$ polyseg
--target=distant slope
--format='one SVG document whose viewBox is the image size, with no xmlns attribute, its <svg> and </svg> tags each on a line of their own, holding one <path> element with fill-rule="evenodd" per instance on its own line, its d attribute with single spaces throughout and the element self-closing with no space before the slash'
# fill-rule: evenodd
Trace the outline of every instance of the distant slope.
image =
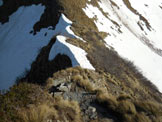
<svg viewBox="0 0 162 122">
<path fill-rule="evenodd" d="M 88 17 L 94 19 L 94 22 L 100 31 L 108 33 L 108 36 L 104 39 L 107 45 L 114 48 L 119 54 L 121 56 L 129 60 L 134 62 L 134 63 L 144 75 L 156 85 L 161 92 L 162 84 L 162 79 L 161 75 L 162 69 L 162 43 L 161 38 L 162 26 L 160 18 L 162 17 L 162 14 L 160 6 L 161 2 L 159 1 L 143 1 L 125 0 L 117 1 L 115 0 L 111 1 L 101 0 L 95 5 L 91 4 L 94 2 L 88 4 L 83 10 L 84 10 Z"/>
</svg>

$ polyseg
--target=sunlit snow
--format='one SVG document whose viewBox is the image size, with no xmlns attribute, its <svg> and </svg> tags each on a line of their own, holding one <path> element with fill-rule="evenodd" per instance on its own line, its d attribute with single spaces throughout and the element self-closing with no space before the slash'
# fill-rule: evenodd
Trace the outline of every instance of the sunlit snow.
<svg viewBox="0 0 162 122">
<path fill-rule="evenodd" d="M 150 23 L 154 30 L 155 31 L 151 31 L 151 32 L 147 30 L 147 35 L 148 33 L 147 37 L 151 40 L 152 40 L 152 43 L 157 47 L 161 49 L 162 49 L 162 39 L 158 37 L 161 37 L 162 29 L 162 20 L 161 22 L 162 16 L 162 10 L 159 6 L 162 2 L 161 0 L 148 0 L 150 1 L 146 0 L 140 0 L 142 1 L 133 0 L 129 0 L 133 8 L 134 8 L 146 18 Z"/>
<path fill-rule="evenodd" d="M 111 5 L 111 2 L 106 0 L 102 0 L 101 2 L 98 2 L 102 10 L 106 13 L 107 13 L 107 18 L 100 10 L 100 9 L 90 4 L 87 4 L 85 8 L 83 8 L 83 10 L 89 18 L 98 18 L 94 21 L 99 31 L 103 31 L 109 33 L 109 34 L 105 39 L 107 46 L 108 47 L 112 46 L 121 56 L 134 62 L 135 65 L 141 70 L 143 74 L 157 86 L 162 93 L 162 56 L 158 55 L 154 50 L 149 47 L 150 46 L 149 44 L 152 44 L 155 48 L 162 49 L 162 42 L 161 38 L 162 26 L 161 20 L 162 16 L 162 11 L 161 14 L 159 10 L 158 2 L 154 2 L 153 0 L 149 1 L 149 2 L 145 0 L 145 2 L 141 3 L 141 1 L 130 0 L 132 4 L 133 8 L 135 6 L 137 10 L 146 17 L 150 23 L 151 27 L 153 28 L 151 31 L 146 28 L 146 25 L 143 25 L 144 31 L 141 30 L 137 23 L 141 19 L 137 15 L 133 13 L 126 7 L 122 1 L 114 0 L 113 1 L 120 7 L 118 10 L 118 7 Z M 138 7 L 139 4 L 144 4 L 145 3 L 149 3 L 148 8 L 143 9 L 142 6 Z M 112 20 L 118 24 L 118 26 L 114 24 L 111 20 Z M 151 3 L 154 3 L 152 7 Z M 121 32 L 118 30 L 120 28 Z M 147 42 L 149 42 L 149 43 L 147 46 Z"/>
<path fill-rule="evenodd" d="M 50 52 L 49 59 L 50 60 L 54 59 L 54 57 L 58 54 L 64 54 L 70 57 L 70 58 L 72 62 L 72 66 L 74 67 L 78 65 L 82 66 L 81 67 L 94 70 L 94 67 L 91 65 L 86 56 L 87 54 L 84 50 L 73 45 L 68 43 L 64 40 L 66 40 L 66 37 L 64 36 L 57 36 L 57 40 L 53 46 Z"/>
</svg>

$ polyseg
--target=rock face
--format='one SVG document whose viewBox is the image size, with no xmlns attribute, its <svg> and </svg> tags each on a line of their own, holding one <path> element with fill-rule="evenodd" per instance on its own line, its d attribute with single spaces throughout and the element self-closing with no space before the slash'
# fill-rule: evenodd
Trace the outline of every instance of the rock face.
<svg viewBox="0 0 162 122">
<path fill-rule="evenodd" d="M 4 92 L 0 92 L 0 122 L 29 122 L 33 121 L 42 122 L 152 122 L 162 122 L 162 102 L 161 85 L 162 79 L 161 74 L 162 70 L 161 41 L 161 31 L 162 26 L 160 20 L 162 16 L 161 11 L 162 4 L 160 0 L 155 1 L 151 0 L 150 1 L 144 0 L 139 2 L 134 0 L 39 0 L 0 0 L 0 78 L 0 90 L 5 89 L 10 89 Z"/>
</svg>

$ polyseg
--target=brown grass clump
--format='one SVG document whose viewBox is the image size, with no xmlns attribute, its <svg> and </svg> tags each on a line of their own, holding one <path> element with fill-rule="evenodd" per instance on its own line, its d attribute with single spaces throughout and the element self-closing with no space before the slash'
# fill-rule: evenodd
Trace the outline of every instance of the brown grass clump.
<svg viewBox="0 0 162 122">
<path fill-rule="evenodd" d="M 134 117 L 136 122 L 153 122 L 143 113 L 137 113 L 135 117 Z"/>
<path fill-rule="evenodd" d="M 87 90 L 91 92 L 93 92 L 94 91 L 93 84 L 92 84 L 87 80 L 82 80 L 76 83 L 80 84 L 79 85 L 83 87 Z"/>
<path fill-rule="evenodd" d="M 123 113 L 128 114 L 136 114 L 136 109 L 133 103 L 129 101 L 120 101 L 117 108 L 117 112 L 118 110 L 119 112 L 125 114 Z"/>
<path fill-rule="evenodd" d="M 44 103 L 36 105 L 30 105 L 29 108 L 26 108 L 20 109 L 18 113 L 20 117 L 23 122 L 46 122 L 51 120 L 52 121 L 61 121 L 66 122 L 64 121 L 77 122 L 81 122 L 80 109 L 80 108 L 77 102 L 75 101 L 71 101 L 65 100 L 61 97 L 59 96 L 54 98 L 54 101 L 50 101 L 49 103 Z"/>
<path fill-rule="evenodd" d="M 102 104 L 102 103 L 106 104 L 107 108 L 112 110 L 116 110 L 115 109 L 118 105 L 118 103 L 115 97 L 110 94 L 106 93 L 101 89 L 102 90 L 98 90 L 97 92 L 97 96 L 95 97 L 97 97 L 97 101 Z"/>
<path fill-rule="evenodd" d="M 61 97 L 55 97 L 54 106 L 54 110 L 55 108 L 58 114 L 59 115 L 58 120 L 63 121 L 77 122 L 81 122 L 80 108 L 78 102 L 74 101 L 71 101 L 65 100 Z"/>
<path fill-rule="evenodd" d="M 30 107 L 27 109 L 21 109 L 21 111 L 19 111 L 19 114 L 23 121 L 24 122 L 44 122 L 49 120 L 53 118 L 57 119 L 58 117 L 57 111 L 51 107 L 46 103 L 36 106 L 35 105 Z"/>
<path fill-rule="evenodd" d="M 135 105 L 138 111 L 143 112 L 145 112 L 152 115 L 157 116 L 162 116 L 162 106 L 158 103 L 149 101 L 145 101 L 141 102 L 143 101 L 137 101 L 139 102 L 135 102 Z"/>
<path fill-rule="evenodd" d="M 128 100 L 132 98 L 127 94 L 120 94 L 117 99 L 119 101 L 124 100 Z"/>
<path fill-rule="evenodd" d="M 71 81 L 72 79 L 72 82 L 78 83 L 76 84 L 82 87 L 86 90 L 90 92 L 92 92 L 96 89 L 92 86 L 94 85 L 91 83 L 90 82 L 88 79 L 83 79 L 83 77 L 79 75 L 75 75 L 77 76 L 72 76 Z"/>
</svg>

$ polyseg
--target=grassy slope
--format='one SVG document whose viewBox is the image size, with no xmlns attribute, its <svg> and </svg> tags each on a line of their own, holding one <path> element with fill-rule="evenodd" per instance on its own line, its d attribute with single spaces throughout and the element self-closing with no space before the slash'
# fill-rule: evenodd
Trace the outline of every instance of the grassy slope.
<svg viewBox="0 0 162 122">
<path fill-rule="evenodd" d="M 156 122 L 160 122 L 162 118 L 162 106 L 160 102 L 153 98 L 150 94 L 146 94 L 145 88 L 141 92 L 147 96 L 144 100 L 141 93 L 126 86 L 119 80 L 114 76 L 108 73 L 91 71 L 92 70 L 83 69 L 79 67 L 74 68 L 69 68 L 65 70 L 62 70 L 54 74 L 53 73 L 53 77 L 49 78 L 46 85 L 42 86 L 26 83 L 20 83 L 19 85 L 15 86 L 8 92 L 4 95 L 0 95 L 0 114 L 2 115 L 0 121 L 1 122 L 9 121 L 18 122 L 22 121 L 27 122 L 31 121 L 36 122 L 43 122 L 49 120 L 53 120 L 53 121 L 57 120 L 64 121 L 68 120 L 70 121 L 77 122 L 85 120 L 85 113 L 82 108 L 82 103 L 79 99 L 73 100 L 75 99 L 69 100 L 64 100 L 64 94 L 66 95 L 71 92 L 75 94 L 84 92 L 88 93 L 92 93 L 96 97 L 91 98 L 95 107 L 97 105 L 98 117 L 94 120 L 100 122 L 105 118 L 99 114 L 103 113 L 100 113 L 99 108 L 101 108 L 109 114 L 116 122 L 120 117 L 120 121 L 127 122 L 147 122 L 151 121 Z M 59 82 L 70 83 L 71 87 L 68 92 L 64 92 L 58 96 L 58 95 L 51 96 L 48 92 L 49 88 L 51 88 L 53 83 L 57 83 Z M 139 86 L 140 88 L 144 88 L 142 86 Z M 87 95 L 87 101 L 89 98 Z M 127 89 L 126 91 L 122 88 Z"/>
<path fill-rule="evenodd" d="M 0 118 L 0 122 L 44 122 L 48 120 L 52 120 L 54 121 L 58 120 L 62 121 L 69 120 L 67 121 L 79 122 L 80 120 L 80 111 L 77 102 L 64 100 L 60 97 L 57 97 L 53 98 L 47 93 L 49 92 L 43 89 L 46 87 L 41 87 L 37 85 L 26 83 L 20 83 L 20 84 L 16 86 L 16 85 L 11 88 L 9 92 L 8 92 L 4 95 L 0 94 Z"/>
</svg>

